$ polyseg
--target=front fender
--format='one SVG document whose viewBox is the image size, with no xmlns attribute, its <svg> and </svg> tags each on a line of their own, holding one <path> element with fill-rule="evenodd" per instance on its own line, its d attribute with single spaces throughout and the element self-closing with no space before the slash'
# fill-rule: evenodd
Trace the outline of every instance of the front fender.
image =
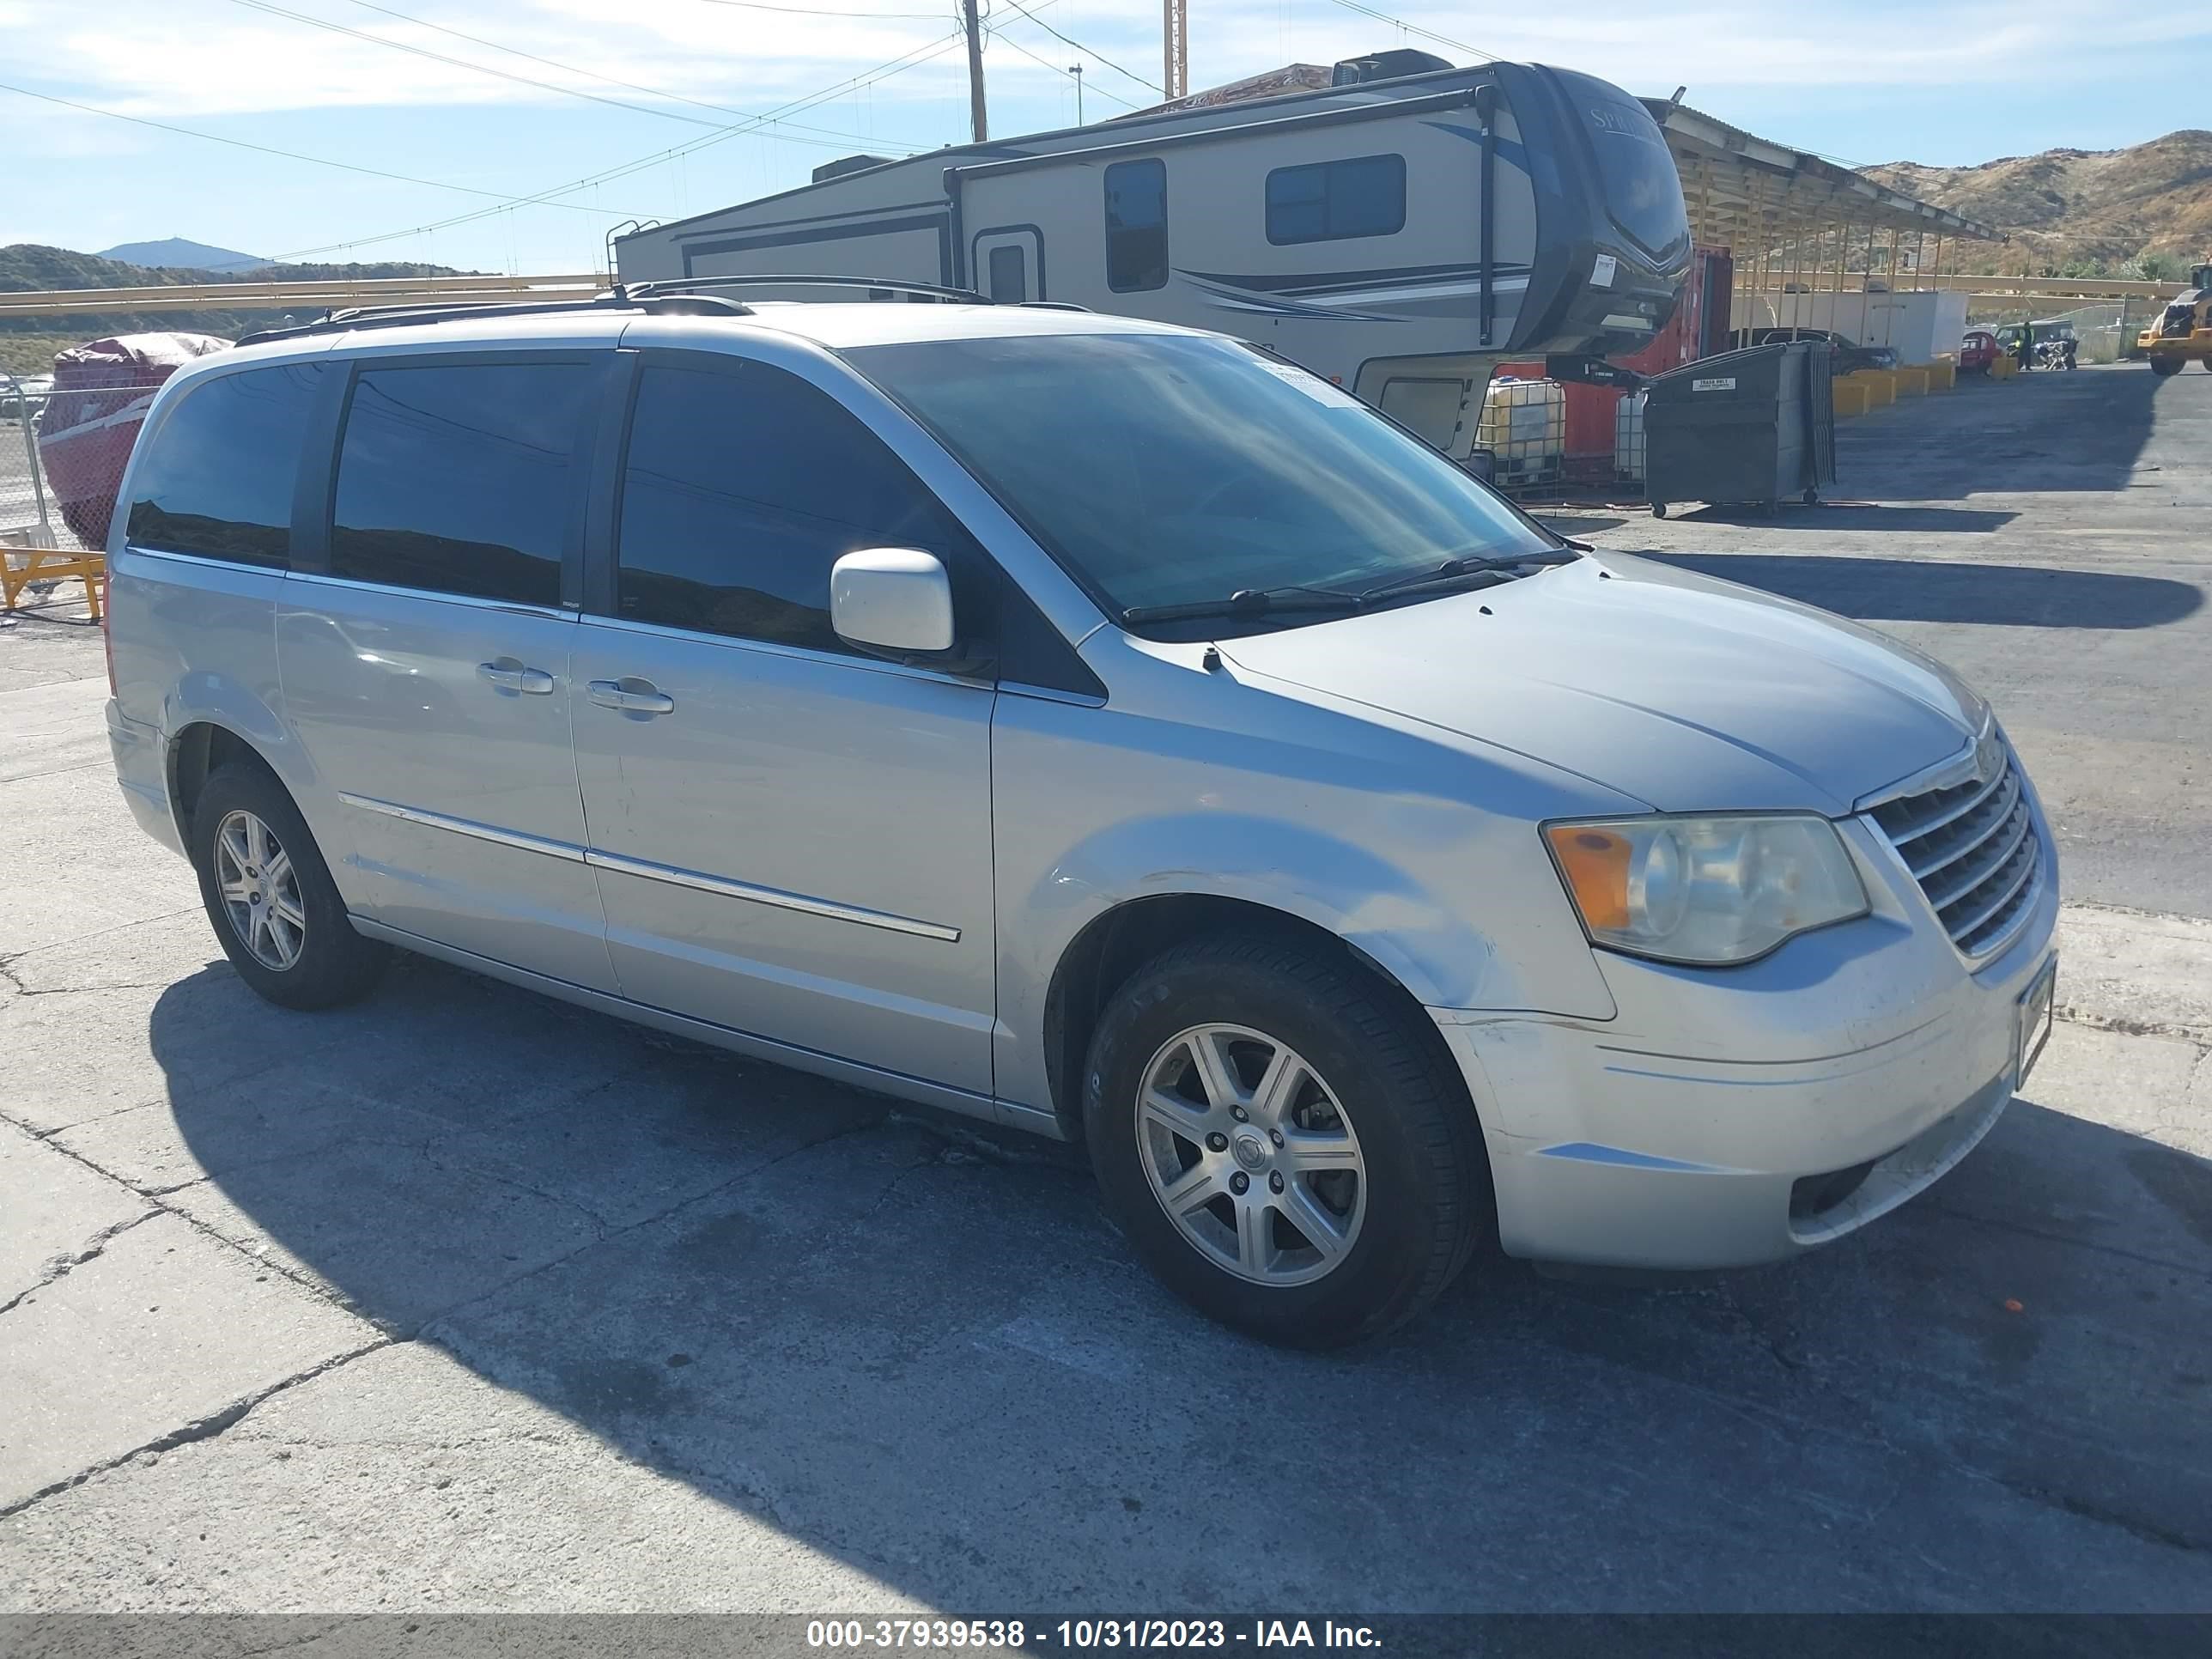
<svg viewBox="0 0 2212 1659">
<path fill-rule="evenodd" d="M 1099 917 L 1131 902 L 1172 895 L 1252 903 L 1316 927 L 1356 948 L 1423 1004 L 1441 1008 L 1540 1011 L 1591 1021 L 1613 1018 L 1613 1003 L 1534 827 L 1549 798 L 1512 785 L 1488 760 L 1445 751 L 1431 740 L 1302 705 L 1265 736 L 1255 729 L 1279 702 L 1267 693 L 1193 676 L 1209 706 L 1174 720 L 1127 705 L 1102 708 L 1001 695 L 994 724 L 994 853 L 999 911 L 995 1088 L 1002 1101 L 1045 1110 L 1052 1104 L 1048 1020 L 1055 975 L 1075 940 Z"/>
<path fill-rule="evenodd" d="M 1188 812 L 1118 821 L 1073 847 L 1015 900 L 1024 928 L 1046 939 L 1054 964 L 1086 926 L 1132 900 L 1165 896 L 1220 897 L 1255 904 L 1316 925 L 1359 949 L 1425 1005 L 1456 1007 L 1483 1006 L 1496 997 L 1515 1003 L 1517 976 L 1489 938 L 1413 873 L 1354 842 L 1304 823 L 1243 814 Z"/>
</svg>

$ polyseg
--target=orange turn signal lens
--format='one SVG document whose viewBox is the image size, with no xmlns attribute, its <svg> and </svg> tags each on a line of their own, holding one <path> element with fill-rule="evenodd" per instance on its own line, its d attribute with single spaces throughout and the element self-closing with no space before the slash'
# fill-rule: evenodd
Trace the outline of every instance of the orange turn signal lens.
<svg viewBox="0 0 2212 1659">
<path fill-rule="evenodd" d="M 1593 930 L 1626 929 L 1630 921 L 1628 896 L 1632 842 L 1623 836 L 1595 826 L 1568 823 L 1550 826 L 1545 830 L 1557 862 L 1586 925 Z"/>
</svg>

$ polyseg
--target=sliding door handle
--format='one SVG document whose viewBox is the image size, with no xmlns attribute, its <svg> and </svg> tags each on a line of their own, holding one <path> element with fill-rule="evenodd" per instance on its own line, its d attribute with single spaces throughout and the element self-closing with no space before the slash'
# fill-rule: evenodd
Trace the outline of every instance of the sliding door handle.
<svg viewBox="0 0 2212 1659">
<path fill-rule="evenodd" d="M 550 695 L 554 689 L 554 677 L 546 671 L 523 665 L 511 659 L 501 659 L 495 661 L 480 663 L 477 671 L 479 677 L 489 684 L 502 690 L 532 695 Z"/>
<path fill-rule="evenodd" d="M 629 714 L 653 715 L 672 712 L 676 705 L 672 697 L 661 691 L 649 681 L 627 677 L 620 681 L 594 680 L 587 683 L 587 695 L 593 704 Z"/>
</svg>

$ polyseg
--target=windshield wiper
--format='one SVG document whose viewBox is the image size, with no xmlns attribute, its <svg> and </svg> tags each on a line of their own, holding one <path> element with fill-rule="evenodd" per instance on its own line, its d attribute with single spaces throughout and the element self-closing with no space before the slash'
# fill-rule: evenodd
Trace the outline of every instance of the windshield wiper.
<svg viewBox="0 0 2212 1659">
<path fill-rule="evenodd" d="M 1287 585 L 1264 589 L 1242 588 L 1225 598 L 1125 608 L 1121 614 L 1122 622 L 1139 623 L 1229 616 L 1256 616 L 1297 611 L 1352 611 L 1362 608 L 1367 598 L 1363 593 L 1324 588 Z"/>
<path fill-rule="evenodd" d="M 1358 596 L 1364 603 L 1430 586 L 1455 583 L 1471 577 L 1498 574 L 1530 564 L 1550 565 L 1572 562 L 1578 555 L 1559 549 L 1540 549 L 1528 553 L 1479 557 L 1465 556 L 1449 558 L 1428 569 L 1406 573 L 1362 590 Z"/>
</svg>

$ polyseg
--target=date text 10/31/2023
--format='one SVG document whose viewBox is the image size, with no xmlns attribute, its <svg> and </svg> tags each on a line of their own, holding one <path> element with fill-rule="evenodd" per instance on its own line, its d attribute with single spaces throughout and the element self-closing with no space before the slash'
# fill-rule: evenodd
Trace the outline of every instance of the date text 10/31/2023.
<svg viewBox="0 0 2212 1659">
<path fill-rule="evenodd" d="M 1032 1650 L 1051 1648 L 1083 1651 L 1109 1649 L 1376 1649 L 1382 1644 L 1370 1626 L 1299 1619 L 1241 1621 L 1200 1619 L 1091 1619 L 1050 1620 L 898 1618 L 809 1620 L 807 1646 L 824 1650 L 899 1649 Z"/>
</svg>

